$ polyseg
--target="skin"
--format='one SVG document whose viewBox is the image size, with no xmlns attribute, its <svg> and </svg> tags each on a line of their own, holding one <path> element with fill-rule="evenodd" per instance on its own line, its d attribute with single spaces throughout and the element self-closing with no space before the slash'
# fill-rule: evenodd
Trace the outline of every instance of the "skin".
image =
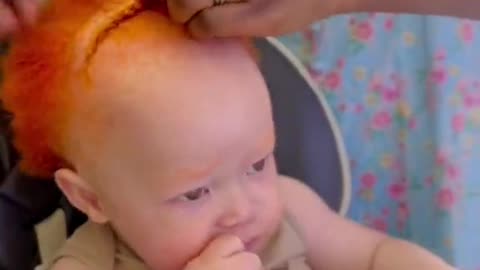
<svg viewBox="0 0 480 270">
<path fill-rule="evenodd" d="M 0 0 L 0 41 L 17 31 L 24 25 L 32 24 L 37 18 L 40 12 L 41 7 L 43 0 L 14 0 L 10 5 L 9 1 L 4 0 Z"/>
<path fill-rule="evenodd" d="M 381 1 L 373 0 L 301 0 L 297 1 L 287 0 L 228 0 L 229 4 L 212 8 L 213 0 L 167 0 L 171 17 L 176 22 L 187 25 L 189 30 L 193 36 L 200 37 L 264 36 L 279 35 L 301 30 L 315 21 L 324 19 L 330 16 L 352 12 L 379 12 L 408 13 L 428 15 L 442 15 L 476 19 L 480 19 L 480 3 L 476 0 L 438 0 L 434 2 L 411 0 L 400 1 L 396 0 Z M 0 41 L 20 29 L 22 24 L 34 22 L 38 15 L 41 4 L 44 0 L 14 0 L 14 6 L 7 5 L 5 0 L 0 0 Z"/>
<path fill-rule="evenodd" d="M 186 23 L 194 36 L 199 37 L 260 36 L 275 36 L 302 30 L 313 22 L 335 15 L 353 12 L 379 12 L 408 13 L 428 15 L 443 15 L 476 19 L 480 19 L 480 2 L 473 0 L 444 0 L 426 1 L 406 0 L 402 1 L 396 0 L 379 1 L 375 0 L 251 0 L 229 0 L 227 5 L 212 7 L 213 0 L 167 0 L 173 20 L 180 23 Z"/>
<path fill-rule="evenodd" d="M 388 237 L 347 220 L 330 210 L 314 192 L 297 181 L 278 176 L 272 155 L 275 140 L 268 92 L 253 58 L 239 40 L 192 40 L 182 30 L 154 12 L 146 11 L 123 23 L 111 32 L 99 46 L 88 67 L 90 81 L 87 85 L 76 76 L 72 76 L 71 88 L 80 93 L 68 132 L 65 137 L 66 156 L 75 169 L 59 169 L 55 175 L 56 181 L 71 203 L 85 213 L 92 222 L 112 224 L 118 234 L 152 270 L 258 270 L 262 267 L 258 256 L 268 243 L 286 213 L 291 217 L 307 249 L 307 261 L 313 270 L 387 269 L 393 270 L 420 269 L 445 270 L 453 268 L 420 247 Z M 88 270 L 84 265 L 69 257 L 59 261 L 52 269 Z"/>
<path fill-rule="evenodd" d="M 153 12 L 145 12 L 115 29 L 99 47 L 89 66 L 91 90 L 82 89 L 78 108 L 75 113 L 66 144 L 67 159 L 71 161 L 75 170 L 61 169 L 56 174 L 56 181 L 72 203 L 88 215 L 91 221 L 102 223 L 109 222 L 134 251 L 153 269 L 177 270 L 182 268 L 216 238 L 228 235 L 227 244 L 236 241 L 239 247 L 227 253 L 234 253 L 237 249 L 248 252 L 247 261 L 255 260 L 253 254 L 261 251 L 268 242 L 282 218 L 282 206 L 279 196 L 279 183 L 272 154 L 275 142 L 268 92 L 254 60 L 239 40 L 216 40 L 200 42 L 187 38 L 186 33 Z M 85 124 L 93 119 L 95 123 L 85 128 Z M 78 81 L 72 81 L 72 85 L 78 85 Z M 188 239 L 188 245 L 181 239 Z"/>
</svg>

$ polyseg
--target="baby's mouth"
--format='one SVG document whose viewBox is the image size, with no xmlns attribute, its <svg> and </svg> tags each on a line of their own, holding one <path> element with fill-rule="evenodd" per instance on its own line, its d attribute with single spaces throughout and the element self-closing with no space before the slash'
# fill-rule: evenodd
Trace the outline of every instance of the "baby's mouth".
<svg viewBox="0 0 480 270">
<path fill-rule="evenodd" d="M 260 240 L 260 237 L 255 237 L 245 242 L 244 243 L 246 251 L 256 253 L 254 252 L 258 252 L 258 248 Z"/>
</svg>

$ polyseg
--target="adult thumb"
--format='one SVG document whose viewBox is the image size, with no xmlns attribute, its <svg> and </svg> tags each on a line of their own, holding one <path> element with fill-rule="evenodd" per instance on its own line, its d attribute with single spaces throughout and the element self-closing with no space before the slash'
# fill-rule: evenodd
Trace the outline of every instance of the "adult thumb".
<svg viewBox="0 0 480 270">
<path fill-rule="evenodd" d="M 249 37 L 275 35 L 278 30 L 274 24 L 277 20 L 275 13 L 265 8 L 261 9 L 256 6 L 255 2 L 243 2 L 241 3 L 230 3 L 220 6 L 209 8 L 204 10 L 195 16 L 188 24 L 188 28 L 193 36 L 199 38 L 224 37 Z"/>
</svg>

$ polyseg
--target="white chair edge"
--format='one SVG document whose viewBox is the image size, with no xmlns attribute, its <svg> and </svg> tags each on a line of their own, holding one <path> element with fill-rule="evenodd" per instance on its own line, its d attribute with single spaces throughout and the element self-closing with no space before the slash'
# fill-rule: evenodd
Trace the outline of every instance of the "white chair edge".
<svg viewBox="0 0 480 270">
<path fill-rule="evenodd" d="M 338 124 L 330 107 L 328 104 L 323 92 L 314 81 L 305 67 L 291 51 L 282 43 L 277 38 L 269 37 L 266 40 L 281 53 L 285 56 L 285 57 L 298 71 L 312 89 L 317 97 L 325 112 L 333 132 L 334 137 L 338 152 L 339 160 L 341 167 L 343 193 L 339 213 L 344 216 L 347 214 L 350 206 L 352 195 L 352 187 L 350 165 L 349 159 L 346 150 L 342 134 Z"/>
</svg>

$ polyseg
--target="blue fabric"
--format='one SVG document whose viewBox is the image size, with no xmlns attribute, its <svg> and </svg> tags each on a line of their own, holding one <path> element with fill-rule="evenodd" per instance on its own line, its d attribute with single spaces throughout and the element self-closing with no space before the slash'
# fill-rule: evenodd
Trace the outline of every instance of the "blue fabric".
<svg viewBox="0 0 480 270">
<path fill-rule="evenodd" d="M 304 32 L 281 38 L 283 42 L 295 52 L 306 65 L 317 82 L 324 90 L 328 100 L 340 124 L 351 161 L 354 187 L 352 206 L 348 215 L 353 219 L 374 228 L 418 243 L 440 255 L 463 270 L 479 270 L 480 264 L 480 157 L 480 23 L 452 18 L 381 14 L 365 14 L 361 13 L 334 17 L 316 24 Z"/>
</svg>

